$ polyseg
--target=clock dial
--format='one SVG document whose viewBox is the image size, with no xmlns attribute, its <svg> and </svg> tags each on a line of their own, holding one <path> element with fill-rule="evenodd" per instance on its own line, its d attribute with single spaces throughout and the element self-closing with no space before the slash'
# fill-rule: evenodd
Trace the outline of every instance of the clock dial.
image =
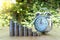
<svg viewBox="0 0 60 40">
<path fill-rule="evenodd" d="M 34 23 L 35 27 L 37 31 L 41 32 L 45 31 L 45 30 L 48 26 L 48 22 L 46 18 L 42 16 L 40 16 L 37 18 L 36 19 Z"/>
</svg>

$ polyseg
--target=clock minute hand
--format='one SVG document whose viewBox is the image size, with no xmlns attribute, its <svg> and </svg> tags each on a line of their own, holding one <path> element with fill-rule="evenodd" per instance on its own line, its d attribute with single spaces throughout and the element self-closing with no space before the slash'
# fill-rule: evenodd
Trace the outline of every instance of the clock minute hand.
<svg viewBox="0 0 60 40">
<path fill-rule="evenodd" d="M 40 24 L 42 24 L 42 19 L 40 19 Z"/>
</svg>

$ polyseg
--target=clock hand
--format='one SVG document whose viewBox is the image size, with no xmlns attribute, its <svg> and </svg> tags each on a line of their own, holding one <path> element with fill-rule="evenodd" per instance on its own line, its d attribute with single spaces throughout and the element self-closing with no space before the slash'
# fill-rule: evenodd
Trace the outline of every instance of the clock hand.
<svg viewBox="0 0 60 40">
<path fill-rule="evenodd" d="M 40 21 L 40 24 L 42 24 L 42 18 Z"/>
</svg>

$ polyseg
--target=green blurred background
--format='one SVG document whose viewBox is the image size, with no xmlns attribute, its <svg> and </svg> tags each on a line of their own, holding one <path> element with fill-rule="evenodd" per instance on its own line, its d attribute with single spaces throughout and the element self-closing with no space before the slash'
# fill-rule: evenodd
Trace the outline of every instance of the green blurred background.
<svg viewBox="0 0 60 40">
<path fill-rule="evenodd" d="M 29 27 L 31 22 L 33 21 L 36 15 L 36 12 L 40 11 L 38 12 L 44 12 L 42 13 L 46 12 L 50 12 L 51 14 L 51 18 L 53 22 L 54 26 L 55 27 L 59 27 L 60 25 L 60 0 L 0 0 L 0 28 L 7 27 L 9 27 L 9 23 L 10 19 L 11 19 L 18 22 L 19 23 L 25 25 Z"/>
</svg>

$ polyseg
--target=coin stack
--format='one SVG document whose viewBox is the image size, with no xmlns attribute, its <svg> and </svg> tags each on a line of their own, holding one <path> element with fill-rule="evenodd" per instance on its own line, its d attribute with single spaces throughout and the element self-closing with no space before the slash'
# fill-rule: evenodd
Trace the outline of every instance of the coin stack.
<svg viewBox="0 0 60 40">
<path fill-rule="evenodd" d="M 10 36 L 40 36 L 40 34 L 36 32 L 32 31 L 32 28 L 27 28 L 26 26 L 22 26 L 22 25 L 18 23 L 13 21 L 14 20 L 10 20 Z"/>
</svg>

